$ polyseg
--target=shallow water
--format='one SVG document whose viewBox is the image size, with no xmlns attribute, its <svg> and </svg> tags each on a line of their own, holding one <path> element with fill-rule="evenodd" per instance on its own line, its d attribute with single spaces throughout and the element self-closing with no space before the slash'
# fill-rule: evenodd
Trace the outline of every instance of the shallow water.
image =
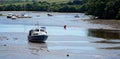
<svg viewBox="0 0 120 59">
<path fill-rule="evenodd" d="M 69 27 L 66 29 L 62 28 L 64 27 L 50 26 L 46 26 L 48 34 L 49 35 L 67 35 L 80 36 L 84 36 L 88 37 L 89 36 L 101 38 L 110 39 L 120 39 L 120 30 L 113 30 L 109 29 L 111 30 L 107 29 L 91 29 L 83 28 Z M 3 30 L 1 31 L 0 32 L 21 32 L 28 33 L 30 29 L 35 28 L 34 26 L 28 25 L 10 25 L 0 24 L 0 30 Z"/>
</svg>

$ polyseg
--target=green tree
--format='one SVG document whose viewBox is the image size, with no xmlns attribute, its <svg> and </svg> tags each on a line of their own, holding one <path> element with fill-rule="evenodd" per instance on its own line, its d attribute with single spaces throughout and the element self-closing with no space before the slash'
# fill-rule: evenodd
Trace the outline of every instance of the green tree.
<svg viewBox="0 0 120 59">
<path fill-rule="evenodd" d="M 119 7 L 119 11 L 116 17 L 118 19 L 120 19 L 120 9 Z"/>
<path fill-rule="evenodd" d="M 104 19 L 102 18 L 107 19 L 111 19 L 116 18 L 117 15 L 120 7 L 120 0 L 89 0 L 86 5 L 87 7 L 87 9 L 86 14 L 90 14 L 96 16 L 98 16 L 98 18 L 101 18 Z"/>
</svg>

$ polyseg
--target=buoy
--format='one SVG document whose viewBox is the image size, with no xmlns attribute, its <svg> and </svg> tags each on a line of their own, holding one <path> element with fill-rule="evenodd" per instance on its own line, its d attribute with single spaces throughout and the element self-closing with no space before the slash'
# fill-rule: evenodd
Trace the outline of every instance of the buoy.
<svg viewBox="0 0 120 59">
<path fill-rule="evenodd" d="M 67 25 L 64 25 L 64 29 L 66 29 Z"/>
<path fill-rule="evenodd" d="M 68 57 L 69 57 L 69 54 L 65 55 Z"/>
</svg>

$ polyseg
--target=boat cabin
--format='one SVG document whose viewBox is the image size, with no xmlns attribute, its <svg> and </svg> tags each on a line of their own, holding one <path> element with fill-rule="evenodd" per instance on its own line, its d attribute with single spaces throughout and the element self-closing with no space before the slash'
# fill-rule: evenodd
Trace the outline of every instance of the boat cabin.
<svg viewBox="0 0 120 59">
<path fill-rule="evenodd" d="M 38 28 L 30 30 L 29 35 L 32 36 L 43 35 L 47 35 L 46 29 L 41 27 L 39 30 Z"/>
</svg>

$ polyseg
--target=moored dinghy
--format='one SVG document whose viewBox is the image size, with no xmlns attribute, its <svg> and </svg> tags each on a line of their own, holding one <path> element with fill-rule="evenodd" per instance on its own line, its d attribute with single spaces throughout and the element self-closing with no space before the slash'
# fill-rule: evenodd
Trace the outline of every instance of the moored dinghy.
<svg viewBox="0 0 120 59">
<path fill-rule="evenodd" d="M 8 13 L 7 18 L 11 18 L 13 14 L 14 13 Z"/>
<path fill-rule="evenodd" d="M 76 13 L 75 18 L 79 18 L 79 15 L 77 14 Z"/>
<path fill-rule="evenodd" d="M 17 16 L 16 18 L 16 15 L 12 15 L 11 19 L 14 20 L 16 20 Z"/>
<path fill-rule="evenodd" d="M 32 18 L 32 17 L 24 13 L 21 13 L 23 14 L 16 16 L 19 18 Z"/>
<path fill-rule="evenodd" d="M 46 14 L 49 16 L 54 16 L 51 14 Z"/>
</svg>

